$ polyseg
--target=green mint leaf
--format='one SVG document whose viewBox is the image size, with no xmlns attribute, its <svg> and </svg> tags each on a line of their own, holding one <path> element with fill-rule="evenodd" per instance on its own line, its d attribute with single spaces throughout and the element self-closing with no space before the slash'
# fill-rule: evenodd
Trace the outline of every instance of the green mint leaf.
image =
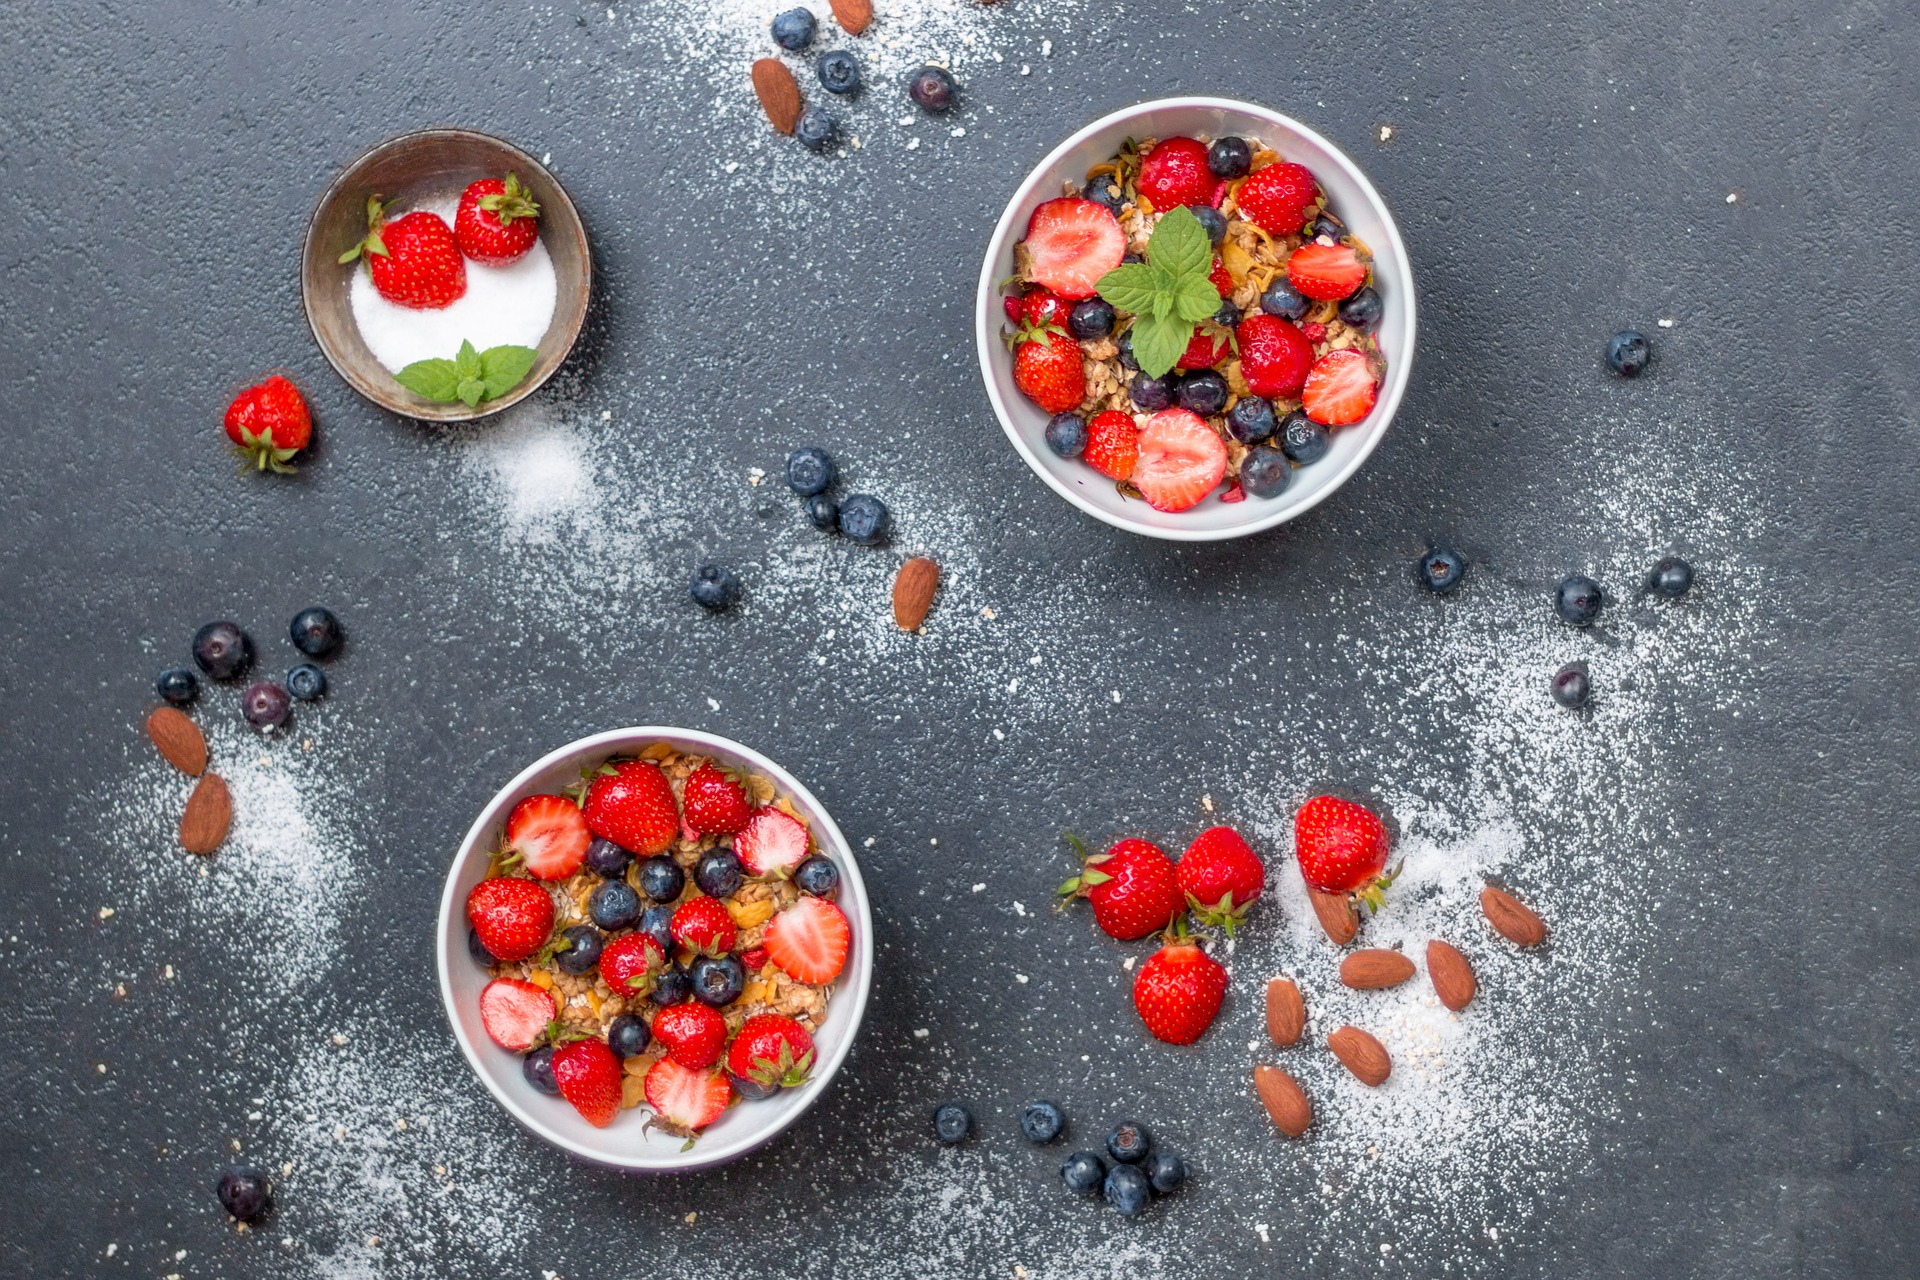
<svg viewBox="0 0 1920 1280">
<path fill-rule="evenodd" d="M 426 399 L 437 402 L 451 402 L 457 398 L 460 379 L 453 361 L 441 359 L 430 359 L 409 364 L 395 374 L 395 379 L 403 386 Z"/>
<path fill-rule="evenodd" d="M 524 379 L 538 356 L 534 348 L 515 345 L 503 345 L 490 348 L 479 354 L 488 399 L 500 396 Z"/>
<path fill-rule="evenodd" d="M 486 383 L 478 378 L 462 379 L 457 386 L 457 397 L 471 408 L 476 407 L 487 394 Z"/>
<path fill-rule="evenodd" d="M 479 353 L 468 340 L 464 340 L 454 359 L 460 378 L 464 380 L 480 380 L 483 376 L 483 365 Z"/>
<path fill-rule="evenodd" d="M 1122 264 L 1102 276 L 1096 286 L 1099 296 L 1119 310 L 1135 314 L 1143 314 L 1150 310 L 1154 298 L 1161 289 L 1164 274 L 1148 264 Z"/>
<path fill-rule="evenodd" d="M 1140 316 L 1133 329 L 1132 350 L 1141 371 L 1152 377 L 1164 376 L 1184 352 L 1193 332 L 1193 325 L 1176 319 L 1156 316 Z"/>
<path fill-rule="evenodd" d="M 1188 275 L 1180 278 L 1174 292 L 1174 311 L 1182 319 L 1192 323 L 1207 319 L 1219 309 L 1222 299 L 1218 289 L 1206 275 Z"/>
<path fill-rule="evenodd" d="M 1152 264 L 1176 277 L 1197 274 L 1204 276 L 1210 271 L 1212 259 L 1211 242 L 1204 228 L 1189 208 L 1181 207 L 1169 212 L 1159 219 L 1149 239 L 1147 257 Z"/>
</svg>

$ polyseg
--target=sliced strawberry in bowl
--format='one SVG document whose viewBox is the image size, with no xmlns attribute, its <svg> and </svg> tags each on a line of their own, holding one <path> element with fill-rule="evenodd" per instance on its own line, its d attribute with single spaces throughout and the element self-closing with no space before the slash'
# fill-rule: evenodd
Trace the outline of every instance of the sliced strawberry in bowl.
<svg viewBox="0 0 1920 1280">
<path fill-rule="evenodd" d="M 1133 415 L 1119 410 L 1105 410 L 1095 415 L 1087 425 L 1087 441 L 1081 458 L 1095 470 L 1117 481 L 1124 481 L 1130 478 L 1139 453 L 1139 430 Z"/>
<path fill-rule="evenodd" d="M 806 825 L 782 810 L 769 806 L 758 809 L 734 839 L 733 850 L 748 874 L 757 877 L 775 877 L 788 872 L 807 857 L 809 839 Z"/>
<path fill-rule="evenodd" d="M 1288 282 L 1304 297 L 1319 300 L 1340 300 L 1349 297 L 1365 284 L 1369 270 L 1368 262 L 1352 244 L 1323 245 L 1313 241 L 1296 249 L 1287 261 Z"/>
<path fill-rule="evenodd" d="M 1152 415 L 1140 432 L 1138 457 L 1129 480 L 1154 509 L 1169 513 L 1187 510 L 1201 502 L 1223 479 L 1229 456 L 1224 442 L 1206 422 L 1186 409 L 1169 408 Z"/>
<path fill-rule="evenodd" d="M 1328 426 L 1341 426 L 1361 422 L 1373 408 L 1378 395 L 1378 379 L 1366 355 L 1357 350 L 1345 349 L 1330 352 L 1315 362 L 1308 374 L 1302 392 L 1302 408 L 1313 421 Z"/>
<path fill-rule="evenodd" d="M 804 896 L 771 919 L 767 927 L 764 944 L 772 963 L 798 981 L 812 985 L 819 985 L 834 981 L 844 966 L 850 946 L 851 932 L 847 918 L 836 905 L 823 899 Z"/>
<path fill-rule="evenodd" d="M 725 1111 L 732 1095 L 732 1088 L 724 1072 L 716 1070 L 696 1070 L 685 1067 L 668 1057 L 662 1057 L 647 1071 L 643 1089 L 646 1102 L 655 1115 L 648 1125 L 686 1139 L 683 1150 L 691 1147 L 698 1132 L 715 1122 Z"/>
<path fill-rule="evenodd" d="M 503 828 L 510 864 L 521 866 L 530 874 L 542 880 L 563 880 L 572 876 L 583 863 L 593 835 L 578 805 L 563 795 L 539 794 L 524 798 L 511 812 Z"/>
<path fill-rule="evenodd" d="M 589 1038 L 565 1044 L 554 1050 L 552 1062 L 554 1076 L 563 1097 L 592 1125 L 604 1129 L 617 1118 L 622 1100 L 622 1067 L 604 1040 Z"/>
<path fill-rule="evenodd" d="M 537 1043 L 557 1015 L 557 1007 L 551 993 L 529 982 L 505 977 L 493 979 L 480 993 L 479 1006 L 482 1024 L 488 1035 L 501 1048 L 516 1052 L 526 1052 Z"/>
<path fill-rule="evenodd" d="M 1094 296 L 1099 279 L 1119 265 L 1126 252 L 1126 237 L 1113 213 L 1096 202 L 1074 198 L 1059 198 L 1041 203 L 1031 215 L 1025 241 L 1030 279 L 1063 298 L 1077 300 Z"/>
</svg>

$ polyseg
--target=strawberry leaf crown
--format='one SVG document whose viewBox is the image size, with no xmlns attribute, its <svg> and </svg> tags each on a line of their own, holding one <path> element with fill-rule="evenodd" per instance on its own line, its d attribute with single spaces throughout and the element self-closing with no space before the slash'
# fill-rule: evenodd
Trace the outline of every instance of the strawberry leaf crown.
<svg viewBox="0 0 1920 1280">
<path fill-rule="evenodd" d="M 367 206 L 368 233 L 365 237 L 340 255 L 337 260 L 341 264 L 352 262 L 364 255 L 390 256 L 381 234 L 384 223 L 384 205 L 378 193 L 369 196 Z"/>
<path fill-rule="evenodd" d="M 1056 891 L 1057 895 L 1066 900 L 1085 896 L 1093 887 L 1111 880 L 1111 876 L 1097 869 L 1110 858 L 1107 853 L 1091 854 L 1082 840 L 1074 832 L 1063 833 L 1062 839 L 1083 865 L 1079 874 L 1062 883 Z"/>
<path fill-rule="evenodd" d="M 481 197 L 477 204 L 480 209 L 493 215 L 504 228 L 520 218 L 536 219 L 540 211 L 539 206 L 519 182 L 516 175 L 510 171 L 505 179 L 503 192 L 489 194 Z"/>
<path fill-rule="evenodd" d="M 805 1082 L 811 1073 L 815 1052 L 810 1048 L 795 1059 L 792 1053 L 792 1043 L 782 1038 L 779 1058 L 754 1057 L 747 1076 L 764 1087 L 795 1087 Z"/>
<path fill-rule="evenodd" d="M 233 446 L 233 451 L 241 460 L 241 471 L 254 470 L 279 474 L 290 474 L 296 471 L 291 460 L 301 451 L 296 448 L 278 447 L 270 426 L 257 431 L 240 427 L 241 444 Z"/>
</svg>

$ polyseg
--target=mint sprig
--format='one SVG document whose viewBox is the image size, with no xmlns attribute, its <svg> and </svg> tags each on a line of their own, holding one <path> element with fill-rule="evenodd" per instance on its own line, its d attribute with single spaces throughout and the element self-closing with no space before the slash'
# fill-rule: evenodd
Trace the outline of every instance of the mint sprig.
<svg viewBox="0 0 1920 1280">
<path fill-rule="evenodd" d="M 1099 295 L 1117 309 L 1133 315 L 1132 344 L 1134 359 L 1144 373 L 1157 378 L 1171 370 L 1191 340 L 1196 326 L 1217 312 L 1223 299 L 1211 280 L 1212 250 L 1209 235 L 1191 210 L 1182 206 L 1167 213 L 1157 222 L 1148 243 L 1145 263 L 1124 264 L 1103 275 L 1096 286 Z"/>
<path fill-rule="evenodd" d="M 401 385 L 428 400 L 443 403 L 462 401 L 473 409 L 482 401 L 499 397 L 525 378 L 537 356 L 535 349 L 516 345 L 500 345 L 478 352 L 469 341 L 464 341 L 454 358 L 417 361 L 401 369 L 394 376 Z"/>
</svg>

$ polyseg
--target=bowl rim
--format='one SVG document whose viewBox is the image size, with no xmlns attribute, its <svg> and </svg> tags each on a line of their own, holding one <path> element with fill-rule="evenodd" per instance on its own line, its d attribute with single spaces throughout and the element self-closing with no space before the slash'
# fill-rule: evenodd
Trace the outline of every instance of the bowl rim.
<svg viewBox="0 0 1920 1280">
<path fill-rule="evenodd" d="M 1148 537 L 1181 542 L 1221 541 L 1255 534 L 1303 515 L 1337 492 L 1376 450 L 1404 399 L 1417 347 L 1418 309 L 1411 265 L 1397 221 L 1384 198 L 1348 154 L 1317 130 L 1284 113 L 1243 100 L 1211 96 L 1176 96 L 1146 101 L 1106 113 L 1071 134 L 1030 170 L 1008 201 L 988 241 L 977 288 L 975 325 L 976 351 L 988 397 L 1003 430 L 1023 460 L 1048 487 L 1082 511 L 1111 526 Z M 1099 133 L 1151 111 L 1178 109 L 1220 110 L 1254 117 L 1321 147 L 1380 215 L 1390 249 L 1394 287 L 1405 295 L 1407 340 L 1404 352 L 1396 356 L 1357 451 L 1318 492 L 1287 502 L 1278 500 L 1273 510 L 1230 527 L 1213 529 L 1150 525 L 1097 505 L 1053 474 L 1017 429 L 992 375 L 999 345 L 998 264 L 1018 215 L 1037 187 L 1070 152 Z"/>
<path fill-rule="evenodd" d="M 862 1027 L 869 999 L 876 951 L 870 899 L 853 849 L 825 806 L 793 775 L 760 752 L 721 735 L 693 729 L 647 725 L 607 730 L 576 739 L 548 752 L 516 774 L 481 809 L 450 864 L 442 891 L 435 936 L 437 977 L 444 1015 L 470 1069 L 505 1112 L 532 1134 L 590 1164 L 632 1172 L 671 1173 L 709 1169 L 735 1160 L 776 1139 L 812 1107 L 838 1072 Z M 632 1160 L 610 1158 L 603 1152 L 586 1149 L 540 1121 L 513 1092 L 498 1085 L 479 1060 L 482 1048 L 464 1032 L 453 992 L 452 967 L 456 956 L 465 957 L 466 941 L 456 922 L 464 924 L 464 897 L 457 892 L 459 877 L 511 803 L 517 803 L 540 776 L 567 761 L 663 741 L 694 744 L 718 754 L 734 756 L 766 774 L 797 803 L 819 818 L 815 841 L 828 845 L 842 873 L 841 906 L 855 905 L 855 925 L 867 939 L 862 962 L 842 978 L 832 1005 L 851 1000 L 851 1016 L 846 1035 L 818 1062 L 797 1103 L 784 1117 L 747 1131 L 720 1146 L 697 1145 L 690 1151 Z"/>
<path fill-rule="evenodd" d="M 565 343 L 559 358 L 538 379 L 530 378 L 507 394 L 470 408 L 460 401 L 425 408 L 386 389 L 365 383 L 345 364 L 322 333 L 316 314 L 316 303 L 308 287 L 306 266 L 317 250 L 322 214 L 362 167 L 387 152 L 430 139 L 454 139 L 487 144 L 507 152 L 516 168 L 523 165 L 549 183 L 576 232 L 580 254 L 583 297 L 591 298 L 594 274 L 591 245 L 577 207 L 561 182 L 547 166 L 511 142 L 483 131 L 457 126 L 433 126 L 394 135 L 364 150 L 337 172 L 314 205 L 303 240 L 300 261 L 302 308 L 314 341 L 336 375 L 364 399 L 396 415 L 415 420 L 453 423 L 475 421 L 504 411 L 540 389 L 568 362 L 583 330 L 588 306 L 582 306 L 565 331 Z"/>
</svg>

